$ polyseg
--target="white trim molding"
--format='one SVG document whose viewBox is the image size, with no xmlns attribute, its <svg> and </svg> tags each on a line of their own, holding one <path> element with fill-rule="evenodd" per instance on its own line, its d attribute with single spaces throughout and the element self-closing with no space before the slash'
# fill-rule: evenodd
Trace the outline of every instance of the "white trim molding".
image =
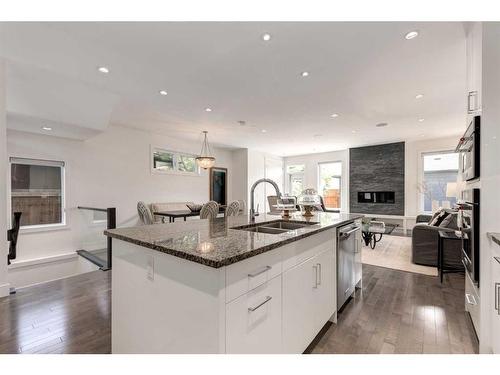
<svg viewBox="0 0 500 375">
<path fill-rule="evenodd" d="M 4 283 L 0 285 L 0 298 L 8 296 L 10 293 L 10 283 Z"/>
</svg>

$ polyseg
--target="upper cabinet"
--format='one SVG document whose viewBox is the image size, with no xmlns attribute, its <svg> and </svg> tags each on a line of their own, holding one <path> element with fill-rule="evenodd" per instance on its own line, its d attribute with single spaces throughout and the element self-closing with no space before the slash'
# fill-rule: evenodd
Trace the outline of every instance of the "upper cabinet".
<svg viewBox="0 0 500 375">
<path fill-rule="evenodd" d="M 467 102 L 467 112 L 472 115 L 480 113 L 482 108 L 482 28 L 482 22 L 472 22 L 466 24 L 465 28 L 466 36 L 466 47 L 467 69 Z"/>
</svg>

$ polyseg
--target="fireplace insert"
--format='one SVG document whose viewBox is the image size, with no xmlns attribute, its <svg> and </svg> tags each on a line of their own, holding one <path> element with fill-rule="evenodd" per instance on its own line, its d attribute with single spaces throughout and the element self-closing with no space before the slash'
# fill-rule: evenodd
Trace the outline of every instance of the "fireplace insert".
<svg viewBox="0 0 500 375">
<path fill-rule="evenodd" d="M 358 203 L 373 203 L 394 204 L 395 202 L 395 191 L 383 191 L 381 192 L 358 192 Z"/>
</svg>

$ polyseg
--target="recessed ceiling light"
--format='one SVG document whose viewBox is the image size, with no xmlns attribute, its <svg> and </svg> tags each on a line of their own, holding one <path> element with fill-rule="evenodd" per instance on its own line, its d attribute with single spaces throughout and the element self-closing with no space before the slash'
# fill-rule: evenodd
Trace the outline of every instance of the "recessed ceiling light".
<svg viewBox="0 0 500 375">
<path fill-rule="evenodd" d="M 46 126 L 42 126 L 42 130 L 49 131 L 53 130 L 52 129 L 52 127 Z"/>
<path fill-rule="evenodd" d="M 383 123 L 379 123 L 374 126 L 378 127 L 384 127 L 388 126 L 388 123 L 382 122 Z"/>
<path fill-rule="evenodd" d="M 160 90 L 159 93 L 160 95 L 165 96 L 168 94 L 166 90 Z"/>
<path fill-rule="evenodd" d="M 212 112 L 212 109 L 208 107 L 204 109 L 206 110 L 204 111 L 208 112 Z"/>
<path fill-rule="evenodd" d="M 110 72 L 109 68 L 108 68 L 104 66 L 100 66 L 102 67 L 98 67 L 98 71 L 102 73 L 107 74 Z"/>
<path fill-rule="evenodd" d="M 333 115 L 332 113 L 330 117 L 332 118 L 336 118 L 340 115 L 336 113 L 333 113 Z"/>
<path fill-rule="evenodd" d="M 352 133 L 356 133 L 356 130 L 352 130 Z"/>
<path fill-rule="evenodd" d="M 266 33 L 262 35 L 262 39 L 265 41 L 269 41 L 271 39 L 271 35 L 268 33 Z"/>
<path fill-rule="evenodd" d="M 405 35 L 405 39 L 410 40 L 417 37 L 419 35 L 418 31 L 414 30 L 409 32 Z"/>
<path fill-rule="evenodd" d="M 420 99 L 424 97 L 424 95 L 422 94 L 417 94 L 415 97 L 416 99 Z"/>
<path fill-rule="evenodd" d="M 266 133 L 268 131 L 266 129 L 262 129 L 261 131 L 262 133 Z"/>
<path fill-rule="evenodd" d="M 305 77 L 309 76 L 309 72 L 307 71 L 303 71 L 302 73 L 301 71 L 301 76 L 304 77 Z"/>
<path fill-rule="evenodd" d="M 426 120 L 423 118 L 418 119 L 419 122 L 423 122 Z"/>
</svg>

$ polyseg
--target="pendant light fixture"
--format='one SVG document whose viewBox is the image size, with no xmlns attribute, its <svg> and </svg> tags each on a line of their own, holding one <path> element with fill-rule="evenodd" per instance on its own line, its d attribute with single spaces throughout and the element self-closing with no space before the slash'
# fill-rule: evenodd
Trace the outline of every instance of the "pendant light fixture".
<svg viewBox="0 0 500 375">
<path fill-rule="evenodd" d="M 214 156 L 212 156 L 207 136 L 208 132 L 207 131 L 203 131 L 204 135 L 204 140 L 203 142 L 201 151 L 200 156 L 196 157 L 196 161 L 199 167 L 206 169 L 213 167 L 215 164 L 215 160 L 216 160 Z"/>
</svg>

